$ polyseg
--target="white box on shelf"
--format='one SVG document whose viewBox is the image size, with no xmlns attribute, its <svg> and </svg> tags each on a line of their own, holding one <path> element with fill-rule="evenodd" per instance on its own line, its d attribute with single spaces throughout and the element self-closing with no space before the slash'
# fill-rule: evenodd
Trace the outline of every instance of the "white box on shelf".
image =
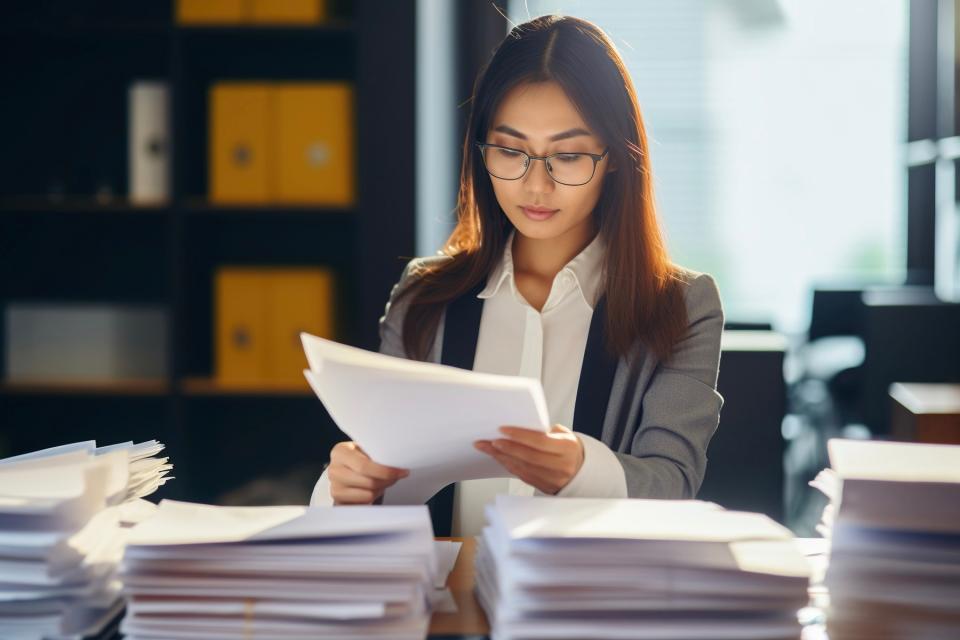
<svg viewBox="0 0 960 640">
<path fill-rule="evenodd" d="M 170 157 L 169 90 L 167 82 L 143 80 L 132 83 L 129 89 L 128 102 L 128 142 L 129 196 L 131 201 L 137 204 L 155 204 L 164 202 L 170 198 Z"/>
<path fill-rule="evenodd" d="M 161 379 L 167 375 L 168 315 L 163 308 L 155 306 L 141 306 L 44 303 L 14 303 L 7 306 L 5 312 L 6 339 L 5 346 L 7 380 L 16 382 L 69 381 L 111 381 L 137 379 Z"/>
</svg>

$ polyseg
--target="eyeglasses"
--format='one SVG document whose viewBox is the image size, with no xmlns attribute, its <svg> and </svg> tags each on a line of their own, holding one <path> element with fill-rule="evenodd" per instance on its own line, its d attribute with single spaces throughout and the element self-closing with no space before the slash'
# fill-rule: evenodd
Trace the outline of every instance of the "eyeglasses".
<svg viewBox="0 0 960 640">
<path fill-rule="evenodd" d="M 544 160 L 548 174 L 553 180 L 566 186 L 581 186 L 591 181 L 595 173 L 596 165 L 607 156 L 609 149 L 605 149 L 602 154 L 580 153 L 557 153 L 546 156 L 532 156 L 520 150 L 497 145 L 474 142 L 481 153 L 485 168 L 490 175 L 505 180 L 517 180 L 524 176 L 531 164 L 531 160 Z"/>
</svg>

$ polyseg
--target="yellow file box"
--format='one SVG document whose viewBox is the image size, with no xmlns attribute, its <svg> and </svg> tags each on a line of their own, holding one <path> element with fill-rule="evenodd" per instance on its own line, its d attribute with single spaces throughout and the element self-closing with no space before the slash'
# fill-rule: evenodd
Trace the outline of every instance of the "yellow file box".
<svg viewBox="0 0 960 640">
<path fill-rule="evenodd" d="M 355 203 L 355 174 L 354 91 L 349 83 L 279 83 L 271 84 L 226 82 L 215 85 L 210 91 L 210 201 L 216 204 L 262 203 L 309 204 L 350 207 Z"/>
<path fill-rule="evenodd" d="M 248 13 L 245 0 L 176 0 L 176 23 L 181 24 L 223 24 L 238 23 L 245 19 Z"/>
<path fill-rule="evenodd" d="M 304 382 L 303 370 L 308 367 L 299 334 L 303 331 L 329 339 L 334 339 L 334 276 L 328 269 L 277 270 L 270 280 L 270 307 L 267 376 L 272 381 L 295 384 Z"/>
<path fill-rule="evenodd" d="M 267 330 L 268 305 L 266 275 L 262 270 L 237 268 L 219 270 L 215 279 L 215 345 L 215 375 L 219 381 L 227 383 L 249 383 L 263 381 L 266 367 L 268 349 Z"/>
<path fill-rule="evenodd" d="M 310 24 L 322 22 L 326 17 L 326 3 L 321 0 L 251 0 L 249 18 L 251 22 L 275 24 Z"/>
<path fill-rule="evenodd" d="M 278 163 L 276 180 L 278 201 L 288 203 L 319 203 L 335 206 L 351 206 L 355 200 L 354 155 L 354 100 L 352 87 L 346 83 L 285 83 L 276 88 L 275 128 Z"/>
<path fill-rule="evenodd" d="M 271 199 L 271 169 L 274 164 L 271 151 L 272 136 L 269 131 L 272 119 L 272 99 L 270 85 L 246 83 L 219 83 L 210 89 L 209 189 L 211 202 L 219 204 L 240 203 L 265 203 Z"/>
<path fill-rule="evenodd" d="M 335 318 L 334 311 L 335 279 L 332 271 L 324 268 L 224 267 L 216 274 L 216 369 L 216 377 L 219 382 L 244 384 L 255 383 L 290 385 L 305 384 L 302 371 L 307 365 L 300 338 L 300 332 L 304 331 L 326 338 L 335 339 Z"/>
</svg>

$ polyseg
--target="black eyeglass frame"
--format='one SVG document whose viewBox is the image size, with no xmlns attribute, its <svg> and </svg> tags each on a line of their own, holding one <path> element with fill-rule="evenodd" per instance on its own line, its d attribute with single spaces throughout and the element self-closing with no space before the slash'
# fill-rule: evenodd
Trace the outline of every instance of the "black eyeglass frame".
<svg viewBox="0 0 960 640">
<path fill-rule="evenodd" d="M 476 141 L 474 143 L 480 152 L 481 159 L 488 174 L 502 180 L 518 180 L 524 177 L 535 159 L 544 161 L 549 176 L 557 183 L 567 186 L 582 186 L 590 183 L 595 175 L 597 165 L 609 154 L 609 146 L 600 155 L 586 152 L 560 152 L 544 156 L 533 156 L 519 149 Z M 562 182 L 555 177 L 551 170 L 551 166 L 547 161 L 555 156 L 583 155 L 589 157 L 594 161 L 591 175 L 585 182 L 573 184 Z M 519 153 L 527 158 L 524 171 L 521 175 L 515 178 L 504 178 L 493 173 L 486 165 L 485 148 L 497 148 Z"/>
</svg>

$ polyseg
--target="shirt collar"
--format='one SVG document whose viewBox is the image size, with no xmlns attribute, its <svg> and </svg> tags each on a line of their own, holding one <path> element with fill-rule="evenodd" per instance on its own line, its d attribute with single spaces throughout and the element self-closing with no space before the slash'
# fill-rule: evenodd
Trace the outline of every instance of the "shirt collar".
<svg viewBox="0 0 960 640">
<path fill-rule="evenodd" d="M 594 307 L 599 296 L 602 284 L 602 269 L 606 245 L 599 232 L 586 247 L 561 269 L 557 277 L 566 272 L 572 276 L 582 297 L 590 307 Z M 508 237 L 501 260 L 496 264 L 487 280 L 487 284 L 477 297 L 485 299 L 494 296 L 505 282 L 509 281 L 512 291 L 516 293 L 512 247 L 516 230 L 512 229 Z"/>
</svg>

